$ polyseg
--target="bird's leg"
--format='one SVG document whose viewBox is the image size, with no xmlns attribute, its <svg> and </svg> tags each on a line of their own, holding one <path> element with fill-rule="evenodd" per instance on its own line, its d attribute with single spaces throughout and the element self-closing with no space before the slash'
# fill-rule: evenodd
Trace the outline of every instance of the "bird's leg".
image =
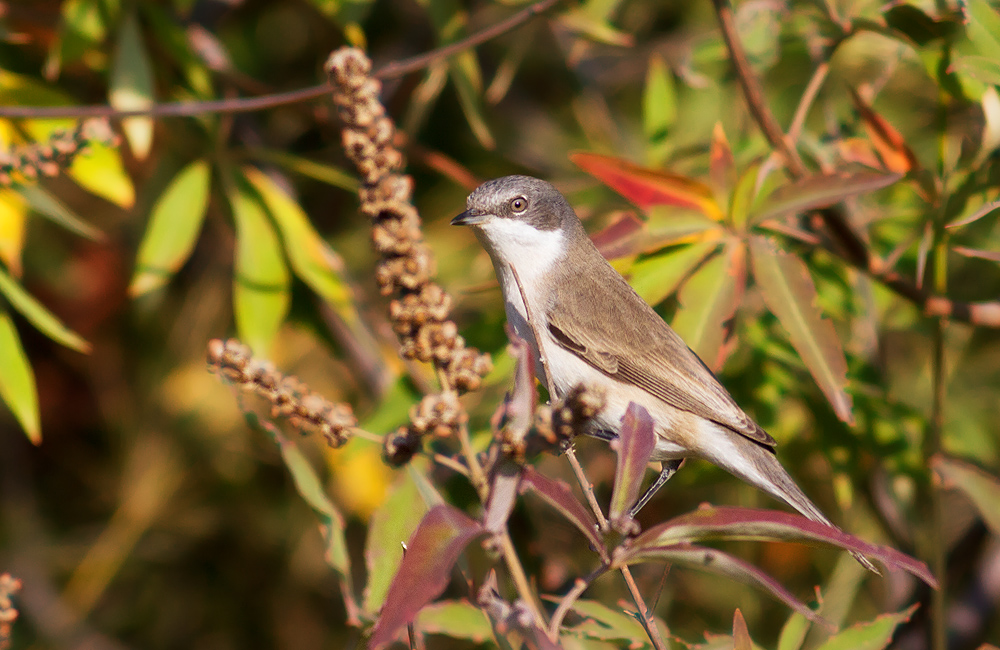
<svg viewBox="0 0 1000 650">
<path fill-rule="evenodd" d="M 672 476 L 680 467 L 684 459 L 671 459 L 663 462 L 660 474 L 654 482 L 632 508 L 630 511 L 630 517 L 634 518 L 637 514 L 644 506 L 655 494 Z"/>
</svg>

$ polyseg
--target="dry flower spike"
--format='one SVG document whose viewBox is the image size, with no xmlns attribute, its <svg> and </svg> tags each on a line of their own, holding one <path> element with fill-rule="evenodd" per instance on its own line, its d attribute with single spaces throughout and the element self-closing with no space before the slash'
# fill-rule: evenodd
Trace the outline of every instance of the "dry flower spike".
<svg viewBox="0 0 1000 650">
<path fill-rule="evenodd" d="M 77 156 L 86 152 L 87 147 L 94 141 L 115 146 L 118 140 L 106 119 L 92 118 L 78 123 L 74 129 L 54 131 L 47 141 L 20 146 L 9 151 L 0 153 L 0 187 L 5 187 L 21 180 L 33 181 L 41 176 L 52 177 L 58 175 L 64 169 L 70 166 Z"/>
<path fill-rule="evenodd" d="M 295 428 L 305 433 L 311 430 L 317 430 L 322 433 L 331 447 L 340 447 L 348 441 L 352 430 L 358 424 L 349 405 L 331 402 L 322 396 L 312 391 L 294 376 L 285 376 L 268 362 L 255 359 L 249 347 L 234 339 L 227 340 L 213 339 L 208 343 L 208 363 L 211 370 L 242 389 L 257 394 L 271 403 L 271 416 L 284 418 Z"/>
</svg>

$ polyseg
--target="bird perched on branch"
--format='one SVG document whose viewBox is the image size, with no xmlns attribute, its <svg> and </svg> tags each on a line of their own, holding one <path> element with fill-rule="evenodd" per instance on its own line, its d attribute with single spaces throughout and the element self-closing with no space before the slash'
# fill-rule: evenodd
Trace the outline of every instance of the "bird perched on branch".
<svg viewBox="0 0 1000 650">
<path fill-rule="evenodd" d="M 630 401 L 644 407 L 653 419 L 656 438 L 652 459 L 663 463 L 660 475 L 632 510 L 636 513 L 689 456 L 705 459 L 789 504 L 809 519 L 833 526 L 797 485 L 776 458 L 775 440 L 742 410 L 703 362 L 598 252 L 568 201 L 548 182 L 525 176 L 509 176 L 485 182 L 468 197 L 466 210 L 450 223 L 471 227 L 490 256 L 502 290 L 508 323 L 531 346 L 541 382 L 549 381 L 560 396 L 579 384 L 596 387 L 605 393 L 606 405 L 593 421 L 587 433 L 608 440 L 615 438 Z M 855 555 L 865 567 L 877 572 L 868 559 Z"/>
</svg>

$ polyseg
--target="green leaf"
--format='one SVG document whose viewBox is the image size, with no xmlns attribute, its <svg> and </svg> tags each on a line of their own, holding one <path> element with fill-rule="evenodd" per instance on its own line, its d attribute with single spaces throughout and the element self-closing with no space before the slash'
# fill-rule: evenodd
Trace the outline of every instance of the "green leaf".
<svg viewBox="0 0 1000 650">
<path fill-rule="evenodd" d="M 647 157 L 650 164 L 660 164 L 665 158 L 669 150 L 670 144 L 667 137 L 677 118 L 677 96 L 672 73 L 666 65 L 661 55 L 654 54 L 649 61 L 643 98 L 643 125 L 649 153 Z"/>
<path fill-rule="evenodd" d="M 965 494 L 975 505 L 986 524 L 995 535 L 1000 535 L 1000 480 L 972 464 L 938 455 L 932 459 L 931 466 L 941 479 L 945 487 L 956 488 Z"/>
<path fill-rule="evenodd" d="M 976 81 L 994 86 L 1000 85 L 1000 62 L 992 57 L 971 55 L 969 56 L 956 56 L 952 61 L 949 67 L 949 71 L 966 76 Z"/>
<path fill-rule="evenodd" d="M 61 5 L 61 23 L 57 38 L 52 42 L 44 69 L 46 78 L 55 79 L 63 66 L 77 61 L 91 48 L 100 44 L 106 36 L 106 28 L 103 21 L 98 0 L 68 0 Z"/>
<path fill-rule="evenodd" d="M 166 284 L 185 262 L 192 252 L 206 214 L 208 205 L 210 178 L 210 166 L 205 160 L 199 160 L 190 164 L 177 174 L 157 200 L 153 207 L 147 230 L 139 247 L 136 269 L 129 287 L 130 296 L 137 297 Z"/>
<path fill-rule="evenodd" d="M 461 601 L 445 601 L 428 605 L 421 610 L 416 619 L 416 629 L 425 634 L 438 634 L 445 635 L 454 639 L 465 639 L 477 644 L 482 644 L 492 638 L 492 627 L 488 618 L 481 609 L 467 602 Z"/>
<path fill-rule="evenodd" d="M 455 85 L 461 107 L 473 133 L 481 145 L 490 151 L 496 147 L 496 143 L 482 114 L 482 86 L 481 75 L 478 63 L 472 51 L 464 51 L 451 59 L 449 65 L 449 73 Z"/>
<path fill-rule="evenodd" d="M 26 200 L 33 211 L 71 232 L 92 241 L 103 241 L 106 237 L 100 230 L 86 222 L 46 190 L 38 185 L 19 185 L 17 190 Z"/>
<path fill-rule="evenodd" d="M 228 195 L 236 228 L 236 246 L 233 284 L 234 314 L 240 338 L 260 356 L 268 357 L 271 345 L 287 314 L 290 304 L 290 277 L 285 262 L 280 241 L 257 194 L 245 180 L 237 179 Z"/>
<path fill-rule="evenodd" d="M 770 218 L 801 213 L 813 209 L 831 206 L 849 197 L 883 188 L 898 181 L 903 176 L 897 173 L 889 174 L 874 172 L 840 173 L 814 175 L 788 184 L 775 189 L 763 202 L 752 218 L 752 222 L 758 222 Z"/>
<path fill-rule="evenodd" d="M 777 650 L 800 650 L 805 640 L 807 634 L 811 626 L 811 622 L 804 616 L 794 611 L 782 628 L 778 638 Z"/>
<path fill-rule="evenodd" d="M 761 161 L 756 161 L 746 168 L 735 183 L 729 199 L 729 220 L 738 230 L 743 231 L 748 221 L 750 212 L 760 190 Z"/>
<path fill-rule="evenodd" d="M 908 621 L 919 605 L 914 605 L 899 613 L 880 615 L 871 622 L 858 624 L 843 630 L 826 641 L 816 650 L 882 650 L 888 646 L 898 626 Z"/>
<path fill-rule="evenodd" d="M 556 21 L 569 30 L 598 43 L 621 47 L 631 47 L 634 42 L 633 36 L 616 28 L 607 21 L 596 17 L 589 12 L 578 9 L 574 9 L 563 13 L 556 17 Z"/>
<path fill-rule="evenodd" d="M 845 390 L 847 383 L 847 366 L 842 347 L 831 321 L 825 319 L 816 303 L 817 297 L 816 290 L 806 265 L 801 259 L 779 249 L 769 241 L 760 237 L 752 237 L 749 242 L 753 272 L 766 304 L 788 333 L 791 342 L 841 420 L 853 426 L 852 400 Z"/>
<path fill-rule="evenodd" d="M 9 314 L 5 311 L 0 311 L 0 396 L 10 409 L 33 444 L 37 445 L 41 443 L 40 417 L 37 392 L 34 375 L 28 359 L 21 344 L 19 336 Z"/>
<path fill-rule="evenodd" d="M 965 5 L 967 12 L 965 17 L 967 21 L 966 34 L 978 53 L 984 57 L 996 60 L 1000 57 L 1000 14 L 992 7 L 990 2 L 981 2 L 971 1 Z"/>
<path fill-rule="evenodd" d="M 79 335 L 68 328 L 53 314 L 29 293 L 15 280 L 2 269 L 0 269 L 0 292 L 6 297 L 10 304 L 40 331 L 50 338 L 60 344 L 83 353 L 90 353 L 91 345 Z"/>
<path fill-rule="evenodd" d="M 600 602 L 586 599 L 580 599 L 573 603 L 571 610 L 585 619 L 582 623 L 566 630 L 571 633 L 593 639 L 612 641 L 629 641 L 646 638 L 646 633 L 641 624 L 633 617 L 624 613 L 620 610 L 611 608 Z"/>
<path fill-rule="evenodd" d="M 278 150 L 264 149 L 253 149 L 248 152 L 248 156 L 254 159 L 274 163 L 303 176 L 352 192 L 357 192 L 359 185 L 357 178 L 337 167 Z"/>
<path fill-rule="evenodd" d="M 402 560 L 403 552 L 401 544 L 409 540 L 428 508 L 409 472 L 401 472 L 385 501 L 373 514 L 369 523 L 365 549 L 365 557 L 368 579 L 363 596 L 363 611 L 370 616 L 375 617 L 384 603 L 391 582 Z"/>
<path fill-rule="evenodd" d="M 342 589 L 346 603 L 349 609 L 355 608 L 348 550 L 344 533 L 344 519 L 327 495 L 314 469 L 297 445 L 288 439 L 276 438 L 284 462 L 292 476 L 297 492 L 313 510 L 320 521 L 320 529 L 325 545 L 325 561 L 337 572 L 342 584 Z M 348 611 L 350 616 L 356 613 Z"/>
<path fill-rule="evenodd" d="M 261 195 L 281 234 L 286 254 L 293 271 L 301 279 L 331 306 L 349 326 L 357 325 L 359 318 L 350 289 L 338 275 L 343 269 L 343 261 L 315 231 L 306 214 L 298 204 L 265 174 L 252 167 L 244 167 L 243 172 L 247 179 Z"/>
<path fill-rule="evenodd" d="M 652 305 L 658 304 L 675 292 L 695 267 L 718 248 L 718 243 L 713 241 L 699 242 L 672 250 L 641 260 L 632 266 L 628 278 L 631 285 L 646 302 Z"/>
<path fill-rule="evenodd" d="M 733 317 L 742 297 L 746 282 L 746 248 L 742 242 L 732 242 L 723 254 L 713 257 L 694 273 L 684 285 L 678 296 L 680 305 L 671 325 L 692 350 L 714 371 L 721 367 L 726 355 L 723 347 L 729 328 L 727 324 Z"/>
<path fill-rule="evenodd" d="M 118 110 L 135 110 L 149 108 L 153 103 L 154 84 L 152 66 L 142 40 L 142 36 L 136 16 L 133 11 L 127 15 L 120 26 L 115 57 L 112 69 L 109 87 L 109 103 Z M 132 117 L 122 120 L 122 127 L 133 153 L 137 159 L 142 160 L 148 156 L 151 147 L 153 135 L 153 120 L 149 117 Z"/>
</svg>

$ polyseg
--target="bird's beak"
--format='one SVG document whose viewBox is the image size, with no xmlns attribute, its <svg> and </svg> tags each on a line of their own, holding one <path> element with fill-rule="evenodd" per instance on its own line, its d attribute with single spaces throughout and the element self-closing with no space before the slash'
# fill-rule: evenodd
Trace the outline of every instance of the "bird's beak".
<svg viewBox="0 0 1000 650">
<path fill-rule="evenodd" d="M 451 225 L 470 226 L 476 225 L 482 223 L 487 215 L 475 209 L 470 209 L 458 215 L 451 220 Z"/>
</svg>

